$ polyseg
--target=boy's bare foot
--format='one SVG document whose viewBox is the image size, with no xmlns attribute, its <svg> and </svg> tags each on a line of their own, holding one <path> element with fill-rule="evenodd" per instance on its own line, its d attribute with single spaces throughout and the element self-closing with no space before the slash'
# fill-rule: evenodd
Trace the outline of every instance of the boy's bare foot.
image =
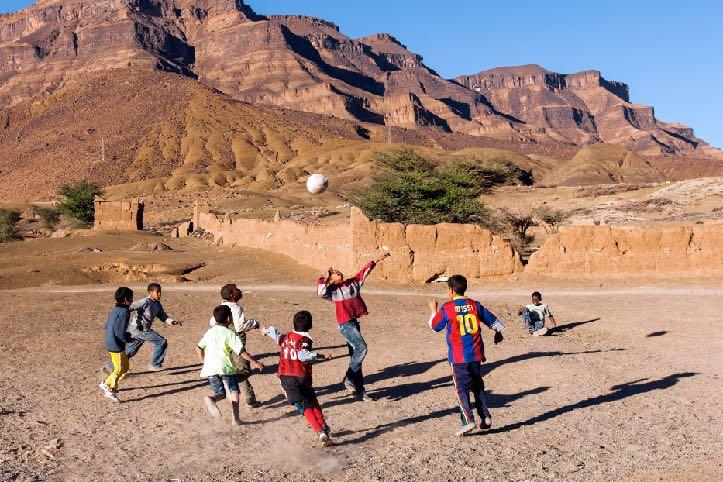
<svg viewBox="0 0 723 482">
<path fill-rule="evenodd" d="M 211 397 L 207 396 L 205 397 L 204 398 L 204 402 L 207 408 L 207 409 L 213 418 L 220 418 L 221 415 L 216 403 Z"/>
<path fill-rule="evenodd" d="M 476 428 L 476 424 L 473 422 L 467 423 L 469 424 L 464 425 L 458 430 L 455 433 L 456 436 L 461 437 L 467 434 Z"/>
<path fill-rule="evenodd" d="M 148 366 L 148 371 L 153 372 L 159 372 L 163 370 L 163 367 L 160 365 L 152 365 L 152 364 Z"/>
<path fill-rule="evenodd" d="M 331 438 L 327 433 L 323 432 L 319 434 L 319 439 L 322 447 L 329 447 L 334 445 L 334 444 Z"/>
</svg>

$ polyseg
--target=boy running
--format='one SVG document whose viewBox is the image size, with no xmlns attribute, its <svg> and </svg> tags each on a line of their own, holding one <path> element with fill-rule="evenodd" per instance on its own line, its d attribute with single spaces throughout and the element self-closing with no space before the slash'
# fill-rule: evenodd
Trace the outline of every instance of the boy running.
<svg viewBox="0 0 723 482">
<path fill-rule="evenodd" d="M 230 353 L 238 354 L 261 372 L 265 366 L 253 359 L 244 349 L 244 345 L 236 333 L 231 329 L 233 321 L 231 309 L 227 306 L 217 306 L 212 313 L 216 324 L 207 331 L 197 345 L 196 350 L 199 358 L 203 363 L 201 378 L 208 378 L 212 393 L 203 399 L 209 412 L 215 418 L 220 418 L 220 412 L 216 403 L 228 397 L 231 401 L 232 413 L 231 424 L 240 425 L 239 412 L 239 389 L 235 367 Z"/>
<path fill-rule="evenodd" d="M 228 306 L 231 310 L 233 322 L 233 328 L 241 340 L 244 346 L 244 350 L 248 349 L 247 338 L 247 332 L 253 329 L 258 329 L 259 325 L 257 321 L 252 319 L 246 319 L 243 308 L 238 304 L 243 295 L 241 290 L 234 284 L 227 284 L 221 288 L 221 296 L 223 301 L 220 306 Z M 258 408 L 261 404 L 257 401 L 255 393 L 249 379 L 251 372 L 250 363 L 245 358 L 239 358 L 236 362 L 238 383 L 244 391 L 246 404 L 251 408 Z M 217 323 L 212 316 L 210 320 L 210 325 L 213 326 Z"/>
<path fill-rule="evenodd" d="M 329 267 L 327 274 L 319 278 L 317 282 L 317 294 L 324 299 L 336 302 L 336 315 L 340 333 L 347 342 L 350 359 L 349 366 L 344 378 L 343 383 L 347 390 L 354 393 L 364 401 L 372 401 L 365 391 L 362 364 L 367 352 L 367 345 L 360 331 L 359 318 L 368 314 L 367 308 L 360 294 L 361 287 L 375 266 L 391 254 L 386 253 L 378 260 L 371 261 L 352 278 L 344 279 L 344 275 L 338 270 Z"/>
<path fill-rule="evenodd" d="M 329 360 L 333 357 L 312 351 L 312 340 L 308 332 L 312 327 L 312 315 L 307 311 L 300 311 L 294 315 L 293 321 L 294 331 L 286 334 L 281 333 L 272 325 L 263 331 L 280 346 L 278 373 L 281 385 L 287 400 L 300 414 L 304 416 L 314 432 L 318 434 L 322 446 L 327 447 L 333 444 L 322 410 L 313 387 L 312 376 L 312 360 Z"/>
<path fill-rule="evenodd" d="M 126 344 L 134 341 L 128 330 L 130 315 L 129 307 L 133 301 L 133 291 L 126 287 L 119 287 L 115 293 L 116 304 L 110 313 L 105 324 L 104 344 L 110 356 L 113 369 L 106 379 L 98 385 L 103 390 L 105 397 L 114 402 L 120 402 L 117 396 L 118 388 L 118 382 L 124 378 L 129 368 L 128 358 L 125 353 Z"/>
<path fill-rule="evenodd" d="M 462 427 L 456 432 L 456 436 L 463 436 L 476 428 L 469 391 L 473 391 L 477 413 L 481 417 L 480 429 L 487 429 L 491 427 L 491 416 L 487 404 L 481 370 L 481 363 L 485 360 L 483 343 L 480 331 L 480 322 L 495 331 L 494 341 L 495 345 L 503 340 L 502 331 L 505 327 L 497 318 L 478 302 L 465 296 L 467 288 L 467 279 L 460 275 L 453 275 L 448 280 L 447 294 L 452 300 L 442 305 L 438 312 L 438 304 L 436 300 L 429 300 L 428 305 L 431 311 L 429 326 L 436 332 L 446 330 L 446 338 L 449 350 L 449 360 L 452 370 L 453 379 L 461 412 Z"/>
<path fill-rule="evenodd" d="M 153 321 L 157 317 L 168 325 L 183 325 L 180 321 L 173 320 L 165 312 L 160 302 L 162 291 L 159 283 L 150 283 L 147 288 L 147 296 L 142 299 L 131 304 L 130 311 L 137 311 L 135 318 L 128 328 L 135 341 L 126 346 L 125 353 L 128 358 L 132 358 L 146 341 L 154 345 L 151 362 L 147 370 L 154 372 L 161 371 L 167 348 L 167 340 L 151 328 Z M 113 368 L 110 364 L 105 367 L 109 373 Z"/>
<path fill-rule="evenodd" d="M 532 295 L 532 303 L 519 308 L 518 313 L 521 317 L 523 321 L 525 329 L 534 336 L 543 336 L 556 327 L 556 321 L 548 306 L 542 303 L 542 296 L 540 292 L 536 291 Z M 550 325 L 549 330 L 545 325 L 545 318 L 549 316 Z"/>
</svg>

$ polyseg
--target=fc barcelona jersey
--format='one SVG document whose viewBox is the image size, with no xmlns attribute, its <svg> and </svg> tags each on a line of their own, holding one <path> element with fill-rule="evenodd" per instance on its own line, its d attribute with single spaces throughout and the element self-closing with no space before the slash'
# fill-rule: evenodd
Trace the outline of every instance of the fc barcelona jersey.
<svg viewBox="0 0 723 482">
<path fill-rule="evenodd" d="M 430 323 L 431 328 L 437 332 L 446 330 L 446 339 L 449 350 L 449 363 L 469 363 L 485 360 L 483 343 L 480 331 L 481 323 L 491 328 L 498 319 L 478 302 L 469 298 L 457 295 L 453 300 L 445 303 L 432 319 Z"/>
</svg>

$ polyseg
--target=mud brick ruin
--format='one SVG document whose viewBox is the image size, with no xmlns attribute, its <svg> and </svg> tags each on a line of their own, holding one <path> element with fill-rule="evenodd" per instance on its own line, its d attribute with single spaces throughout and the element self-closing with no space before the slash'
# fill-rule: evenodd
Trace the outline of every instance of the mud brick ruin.
<svg viewBox="0 0 723 482">
<path fill-rule="evenodd" d="M 144 203 L 137 199 L 127 201 L 110 201 L 99 198 L 95 198 L 95 214 L 94 229 L 101 230 L 143 230 L 143 219 Z"/>
</svg>

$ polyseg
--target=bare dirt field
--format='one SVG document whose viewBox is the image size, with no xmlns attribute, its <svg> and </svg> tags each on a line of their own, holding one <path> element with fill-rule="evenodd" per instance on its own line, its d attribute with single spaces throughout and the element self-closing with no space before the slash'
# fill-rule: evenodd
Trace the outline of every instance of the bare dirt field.
<svg viewBox="0 0 723 482">
<path fill-rule="evenodd" d="M 425 296 L 442 294 L 441 286 L 409 287 L 368 286 L 366 297 L 372 314 L 363 320 L 363 331 L 371 349 L 364 365 L 370 392 L 378 401 L 366 404 L 346 395 L 340 384 L 348 359 L 330 306 L 314 297 L 311 284 L 290 283 L 281 274 L 262 283 L 247 283 L 244 304 L 250 315 L 288 330 L 292 313 L 309 308 L 316 318 L 312 333 L 317 347 L 338 357 L 315 366 L 315 385 L 338 446 L 322 450 L 306 422 L 283 401 L 275 373 L 277 354 L 273 343 L 256 331 L 249 336 L 249 350 L 267 364 L 267 370 L 251 379 L 264 406 L 256 410 L 242 409 L 242 427 L 212 422 L 201 403 L 207 384 L 201 379 L 193 348 L 206 329 L 209 313 L 218 301 L 218 284 L 168 286 L 163 303 L 170 314 L 186 323 L 182 327 L 158 326 L 158 330 L 170 340 L 165 372 L 145 373 L 151 350 L 146 346 L 131 362 L 132 374 L 121 385 L 120 406 L 101 397 L 96 369 L 106 360 L 101 331 L 116 285 L 30 288 L 0 292 L 0 480 L 282 480 L 544 480 L 719 480 L 723 477 L 722 364 L 723 332 L 721 286 L 699 287 L 672 283 L 653 287 L 622 286 L 605 288 L 570 285 L 473 286 L 472 293 L 508 323 L 505 342 L 495 347 L 486 333 L 486 384 L 493 415 L 493 429 L 460 439 L 452 435 L 459 422 L 443 336 L 428 330 Z M 562 328 L 551 336 L 534 338 L 525 334 L 512 313 L 534 287 L 542 290 Z M 137 296 L 142 295 L 142 286 L 135 284 Z"/>
</svg>

